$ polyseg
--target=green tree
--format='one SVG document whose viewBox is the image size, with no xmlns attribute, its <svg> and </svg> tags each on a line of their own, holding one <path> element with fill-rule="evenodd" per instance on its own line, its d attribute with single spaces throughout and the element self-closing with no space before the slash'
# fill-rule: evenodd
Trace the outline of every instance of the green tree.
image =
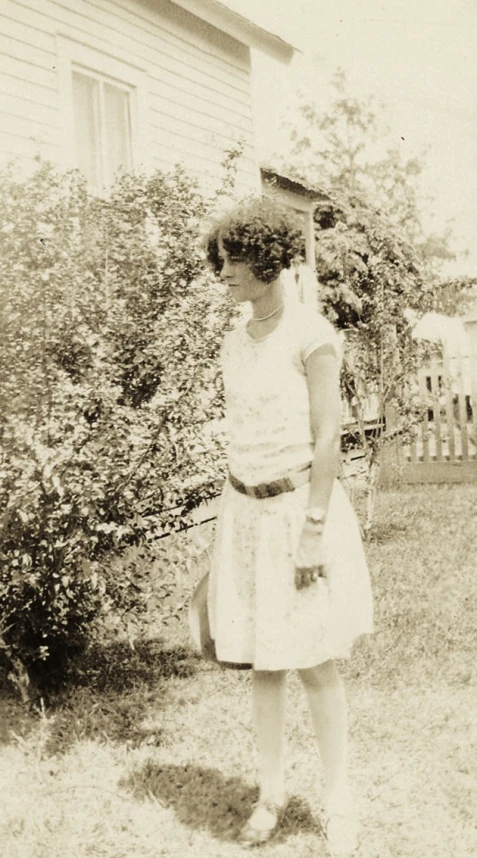
<svg viewBox="0 0 477 858">
<path fill-rule="evenodd" d="M 421 184 L 426 157 L 406 157 L 404 146 L 394 142 L 383 119 L 379 103 L 372 97 L 356 97 L 349 94 L 346 75 L 339 69 L 332 80 L 335 96 L 328 110 L 322 111 L 314 101 L 302 101 L 297 111 L 298 115 L 290 129 L 290 146 L 286 164 L 294 173 L 322 189 L 336 192 L 347 197 L 359 197 L 377 210 L 386 212 L 389 224 L 400 227 L 403 235 L 431 263 L 435 263 L 439 269 L 442 259 L 452 258 L 450 231 L 439 234 L 427 234 L 422 225 L 422 206 L 429 201 Z"/>
<path fill-rule="evenodd" d="M 315 213 L 316 263 L 322 309 L 345 335 L 342 389 L 356 420 L 356 436 L 365 453 L 368 467 L 368 507 L 366 530 L 371 526 L 374 495 L 383 445 L 398 435 L 403 439 L 420 417 L 413 391 L 413 380 L 422 357 L 422 349 L 413 338 L 408 312 L 411 308 L 421 314 L 435 306 L 434 286 L 442 258 L 449 255 L 448 236 L 428 236 L 422 227 L 419 180 L 424 165 L 418 158 L 406 159 L 396 147 L 387 147 L 373 100 L 348 96 L 344 75 L 340 73 L 335 80 L 336 98 L 329 111 L 322 114 L 313 103 L 301 106 L 302 121 L 291 133 L 291 153 L 287 171 L 327 193 L 327 198 L 317 203 Z"/>
<path fill-rule="evenodd" d="M 444 314 L 451 316 L 465 316 L 469 311 L 477 306 L 477 277 L 464 276 L 462 277 L 454 277 L 444 278 L 440 284 L 435 309 Z"/>
</svg>

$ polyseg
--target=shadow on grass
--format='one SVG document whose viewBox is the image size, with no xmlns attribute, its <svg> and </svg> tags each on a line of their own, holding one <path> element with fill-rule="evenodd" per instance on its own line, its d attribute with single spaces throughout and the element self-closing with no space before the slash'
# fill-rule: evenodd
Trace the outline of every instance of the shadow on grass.
<svg viewBox="0 0 477 858">
<path fill-rule="evenodd" d="M 374 543 L 378 545 L 390 543 L 394 541 L 401 542 L 406 539 L 409 529 L 406 525 L 388 521 L 386 522 L 374 522 L 372 526 L 368 539 L 369 544 Z"/>
<path fill-rule="evenodd" d="M 163 730 L 153 720 L 166 701 L 168 682 L 173 679 L 186 680 L 195 674 L 202 660 L 197 654 L 182 646 L 167 647 L 163 639 L 149 639 L 136 642 L 133 650 L 128 642 L 116 642 L 92 647 L 72 671 L 69 684 L 58 695 L 53 706 L 55 716 L 48 749 L 52 753 L 64 752 L 75 742 L 89 739 L 122 743 L 134 748 L 144 744 L 157 746 L 164 742 Z"/>
<path fill-rule="evenodd" d="M 0 687 L 0 746 L 9 744 L 14 736 L 23 738 L 28 735 L 38 722 L 38 718 L 37 714 L 20 703 L 18 699 L 14 698 L 7 688 L 1 682 Z"/>
<path fill-rule="evenodd" d="M 154 798 L 163 806 L 173 809 L 179 822 L 192 829 L 207 830 L 214 838 L 224 841 L 234 841 L 251 813 L 253 804 L 258 795 L 257 789 L 249 787 L 239 778 L 225 778 L 218 770 L 194 765 L 162 765 L 149 761 L 120 782 L 120 786 L 138 799 Z M 279 829 L 272 842 L 276 844 L 285 840 L 292 834 L 309 832 L 318 834 L 323 833 L 320 825 L 313 817 L 307 804 L 294 796 L 289 802 Z"/>
<path fill-rule="evenodd" d="M 154 722 L 154 716 L 164 705 L 167 695 L 167 685 L 172 679 L 186 680 L 195 674 L 203 660 L 196 654 L 184 646 L 167 647 L 162 639 L 151 639 L 137 642 L 133 649 L 128 642 L 116 642 L 93 646 L 61 675 L 61 683 L 52 681 L 45 697 L 49 736 L 43 751 L 48 754 L 66 753 L 76 741 L 95 740 L 125 743 L 132 748 L 142 744 L 159 745 L 165 740 L 162 731 Z M 40 712 L 21 704 L 6 687 L 4 695 L 0 695 L 0 715 L 3 715 L 0 730 L 0 745 L 11 741 L 13 732 L 26 739 L 38 723 Z"/>
<path fill-rule="evenodd" d="M 134 644 L 134 648 L 126 641 L 121 641 L 92 646 L 84 656 L 73 666 L 69 673 L 69 685 L 88 687 L 98 692 L 107 692 L 124 693 L 135 688 L 140 684 L 149 688 L 161 681 L 175 677 L 186 678 L 193 676 L 201 660 L 200 656 L 185 646 L 168 647 L 163 639 L 145 639 Z"/>
</svg>

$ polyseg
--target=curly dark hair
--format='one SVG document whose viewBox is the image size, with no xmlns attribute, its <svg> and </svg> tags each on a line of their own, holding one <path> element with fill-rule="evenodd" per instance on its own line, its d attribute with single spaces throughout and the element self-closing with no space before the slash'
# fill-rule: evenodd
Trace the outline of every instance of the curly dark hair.
<svg viewBox="0 0 477 858">
<path fill-rule="evenodd" d="M 283 269 L 289 268 L 293 259 L 304 253 L 304 238 L 299 216 L 291 209 L 268 197 L 248 197 L 232 209 L 228 214 L 215 224 L 206 239 L 207 260 L 216 274 L 220 274 L 223 263 L 219 253 L 218 241 L 220 237 L 231 262 L 243 262 L 249 265 L 255 277 L 265 283 L 270 283 L 275 280 Z"/>
</svg>

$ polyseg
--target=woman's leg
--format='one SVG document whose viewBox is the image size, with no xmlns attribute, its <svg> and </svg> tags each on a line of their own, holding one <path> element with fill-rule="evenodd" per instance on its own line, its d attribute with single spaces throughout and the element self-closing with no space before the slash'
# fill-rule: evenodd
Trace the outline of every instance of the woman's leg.
<svg viewBox="0 0 477 858">
<path fill-rule="evenodd" d="M 253 717 L 256 734 L 259 762 L 259 775 L 260 801 L 241 833 L 240 841 L 248 846 L 266 842 L 275 830 L 279 820 L 279 808 L 285 804 L 284 773 L 284 737 L 285 715 L 286 671 L 253 671 L 252 682 L 253 708 Z"/>
<path fill-rule="evenodd" d="M 253 671 L 253 714 L 259 758 L 259 773 L 260 801 L 242 830 L 240 838 L 241 844 L 254 845 L 266 842 L 274 832 L 279 821 L 279 810 L 285 803 L 284 776 L 284 732 L 286 677 L 285 671 Z"/>
<path fill-rule="evenodd" d="M 329 852 L 334 856 L 344 858 L 354 856 L 358 843 L 358 823 L 354 810 L 347 777 L 347 708 L 343 683 L 334 662 L 329 661 L 313 668 L 299 671 L 303 683 L 308 697 L 310 709 L 323 767 L 325 786 L 326 834 Z"/>
<path fill-rule="evenodd" d="M 261 798 L 280 804 L 284 801 L 285 792 L 284 785 L 284 742 L 285 720 L 286 671 L 253 671 L 252 683 L 253 705 L 253 717 L 255 729 L 259 761 L 259 782 Z"/>
<path fill-rule="evenodd" d="M 300 670 L 299 673 L 307 694 L 314 730 L 317 740 L 324 773 L 326 803 L 328 807 L 338 804 L 342 804 L 344 796 L 348 794 L 347 767 L 347 709 L 344 686 L 334 661 L 328 661 L 309 669 Z"/>
</svg>

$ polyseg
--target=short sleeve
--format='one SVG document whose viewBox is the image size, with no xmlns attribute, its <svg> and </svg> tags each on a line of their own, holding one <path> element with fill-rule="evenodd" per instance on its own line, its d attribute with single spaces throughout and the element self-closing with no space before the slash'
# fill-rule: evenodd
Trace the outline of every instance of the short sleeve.
<svg viewBox="0 0 477 858">
<path fill-rule="evenodd" d="M 339 361 L 341 361 L 341 343 L 337 332 L 331 323 L 323 316 L 317 313 L 306 313 L 303 323 L 301 342 L 301 357 L 304 364 L 312 352 L 325 345 L 330 345 L 334 350 Z"/>
</svg>

